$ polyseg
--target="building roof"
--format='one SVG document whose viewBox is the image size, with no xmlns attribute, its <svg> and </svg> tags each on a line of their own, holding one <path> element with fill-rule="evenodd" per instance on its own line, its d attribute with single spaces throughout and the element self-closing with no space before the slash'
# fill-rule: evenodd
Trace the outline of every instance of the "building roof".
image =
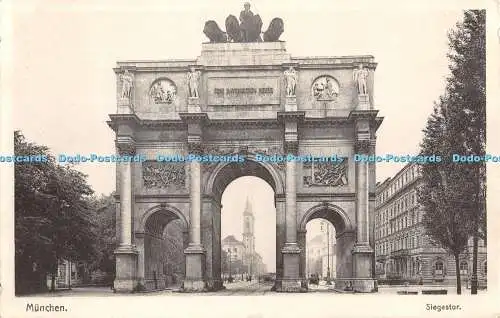
<svg viewBox="0 0 500 318">
<path fill-rule="evenodd" d="M 253 216 L 253 213 L 251 204 L 248 198 L 248 197 L 247 195 L 246 202 L 244 212 L 243 214 L 245 215 L 249 215 Z"/>
<path fill-rule="evenodd" d="M 234 244 L 244 245 L 243 242 L 240 241 L 235 238 L 234 235 L 229 235 L 222 240 L 222 244 L 229 244 L 236 245 Z"/>
</svg>

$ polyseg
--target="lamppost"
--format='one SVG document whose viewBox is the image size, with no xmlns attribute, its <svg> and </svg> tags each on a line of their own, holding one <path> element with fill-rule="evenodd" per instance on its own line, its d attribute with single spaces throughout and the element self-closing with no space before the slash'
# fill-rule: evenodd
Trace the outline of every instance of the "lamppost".
<svg viewBox="0 0 500 318">
<path fill-rule="evenodd" d="M 326 224 L 327 242 L 327 274 L 326 283 L 327 285 L 331 285 L 330 266 L 330 243 L 329 228 L 329 224 Z M 323 232 L 324 231 L 323 227 L 324 223 L 323 221 L 321 224 L 321 228 Z"/>
<path fill-rule="evenodd" d="M 229 259 L 229 274 L 228 281 L 231 282 L 232 282 L 231 269 L 231 261 L 232 257 L 231 254 L 231 250 L 229 247 L 228 251 Z"/>
<path fill-rule="evenodd" d="M 68 285 L 68 289 L 71 290 L 71 283 L 72 269 L 72 265 L 71 260 L 68 260 L 69 264 L 69 276 Z"/>
</svg>

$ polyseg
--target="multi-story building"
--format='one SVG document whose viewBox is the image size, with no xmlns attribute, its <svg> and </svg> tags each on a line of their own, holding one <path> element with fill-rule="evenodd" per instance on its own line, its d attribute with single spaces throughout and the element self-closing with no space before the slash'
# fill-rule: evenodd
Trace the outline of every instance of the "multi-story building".
<svg viewBox="0 0 500 318">
<path fill-rule="evenodd" d="M 329 247 L 326 241 L 326 235 L 322 234 L 315 236 L 310 240 L 306 244 L 307 248 L 306 255 L 306 273 L 309 278 L 312 274 L 316 274 L 325 279 L 328 275 L 328 268 L 330 271 L 330 278 L 336 278 L 336 264 L 335 245 L 332 231 L 330 234 L 330 242 Z M 328 247 L 330 248 L 330 252 L 328 254 Z"/>
<path fill-rule="evenodd" d="M 58 265 L 56 274 L 54 280 L 55 288 L 69 288 L 82 284 L 82 278 L 80 274 L 79 276 L 78 269 L 78 263 L 67 261 L 69 260 L 61 260 Z M 52 286 L 52 275 L 48 274 L 47 277 L 47 287 L 50 289 Z"/>
<path fill-rule="evenodd" d="M 394 176 L 377 185 L 376 190 L 375 239 L 376 274 L 379 281 L 390 280 L 405 280 L 410 282 L 433 283 L 456 283 L 455 258 L 439 246 L 433 245 L 425 231 L 422 221 L 424 212 L 417 202 L 417 189 L 421 184 L 421 178 L 419 166 L 414 163 L 408 164 Z M 472 240 L 469 240 L 468 248 L 460 257 L 460 268 L 462 277 L 468 285 L 472 271 Z M 484 244 L 480 239 L 478 257 L 478 278 L 481 286 L 485 286 L 487 269 L 486 248 Z"/>
</svg>

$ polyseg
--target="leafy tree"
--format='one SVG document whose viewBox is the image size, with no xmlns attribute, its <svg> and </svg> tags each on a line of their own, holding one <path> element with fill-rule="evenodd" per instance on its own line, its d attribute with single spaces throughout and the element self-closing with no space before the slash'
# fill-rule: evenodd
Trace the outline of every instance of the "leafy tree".
<svg viewBox="0 0 500 318">
<path fill-rule="evenodd" d="M 485 156 L 486 132 L 486 36 L 485 24 L 486 14 L 485 10 L 469 10 L 464 12 L 464 18 L 449 35 L 450 54 L 449 54 L 451 75 L 448 79 L 446 88 L 450 100 L 449 107 L 450 127 L 456 136 L 460 136 L 460 141 L 465 149 L 464 154 Z M 472 200 L 474 207 L 471 211 L 470 220 L 470 231 L 473 238 L 473 269 L 471 293 L 477 294 L 477 261 L 478 239 L 482 238 L 486 243 L 486 221 L 485 198 L 486 171 L 484 162 L 478 162 L 471 165 L 472 173 L 472 183 L 470 189 L 473 195 Z"/>
<path fill-rule="evenodd" d="M 458 23 L 456 29 L 449 32 L 449 55 L 451 76 L 447 80 L 446 90 L 434 107 L 434 111 L 428 120 L 421 146 L 421 154 L 438 154 L 444 159 L 441 164 L 430 164 L 422 165 L 423 186 L 419 191 L 419 202 L 425 210 L 423 223 L 430 238 L 453 254 L 455 258 L 457 277 L 457 293 L 461 294 L 459 256 L 467 246 L 468 238 L 472 235 L 474 239 L 474 248 L 472 293 L 477 292 L 474 286 L 474 276 L 477 272 L 477 240 L 480 234 L 486 239 L 486 219 L 484 206 L 485 180 L 484 163 L 465 164 L 452 162 L 452 154 L 484 156 L 486 139 L 485 130 L 485 63 L 484 30 L 485 12 L 476 10 L 465 11 L 463 22 Z"/>
<path fill-rule="evenodd" d="M 96 225 L 94 229 L 95 242 L 94 245 L 94 256 L 89 262 L 88 266 L 91 271 L 99 270 L 103 272 L 107 275 L 106 279 L 107 283 L 111 283 L 114 276 L 115 268 L 115 260 L 114 251 L 117 247 L 116 228 L 116 207 L 114 199 L 114 192 L 109 195 L 103 195 L 98 198 L 93 198 L 91 203 Z"/>
<path fill-rule="evenodd" d="M 452 132 L 446 128 L 448 121 L 446 114 L 447 99 L 443 96 L 439 103 L 435 105 L 434 111 L 428 120 L 423 141 L 421 145 L 421 151 L 422 155 L 436 154 L 444 160 L 438 164 L 421 164 L 423 186 L 418 189 L 418 201 L 424 210 L 423 223 L 427 235 L 435 245 L 443 247 L 454 256 L 455 261 L 457 288 L 457 294 L 461 294 L 461 282 L 459 266 L 460 255 L 466 248 L 470 231 L 468 223 L 471 207 L 470 201 L 466 200 L 472 196 L 468 190 L 470 170 L 467 166 L 459 163 L 453 163 L 451 159 L 452 153 L 461 153 L 456 144 L 451 142 Z"/>
<path fill-rule="evenodd" d="M 43 156 L 47 162 L 15 162 L 15 212 L 16 292 L 30 292 L 43 289 L 45 285 L 45 278 L 48 272 L 55 275 L 59 261 L 64 259 L 75 260 L 87 260 L 93 256 L 94 226 L 89 201 L 89 197 L 93 192 L 86 181 L 86 176 L 68 166 L 64 167 L 57 164 L 55 159 L 50 153 L 47 147 L 27 142 L 21 132 L 14 132 L 14 148 L 16 156 Z"/>
</svg>

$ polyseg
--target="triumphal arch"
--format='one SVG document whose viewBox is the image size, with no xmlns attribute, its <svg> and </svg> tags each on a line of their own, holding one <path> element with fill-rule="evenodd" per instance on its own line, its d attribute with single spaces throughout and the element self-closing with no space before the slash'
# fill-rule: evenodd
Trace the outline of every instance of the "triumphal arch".
<svg viewBox="0 0 500 318">
<path fill-rule="evenodd" d="M 226 23 L 227 32 L 222 32 L 209 20 L 205 26 L 205 32 L 211 41 L 202 45 L 200 57 L 188 60 L 125 61 L 117 63 L 117 111 L 108 123 L 116 134 L 117 154 L 134 156 L 134 160 L 117 163 L 117 230 L 120 245 L 116 251 L 116 276 L 114 287 L 116 292 L 131 292 L 136 290 L 160 288 L 164 285 L 161 266 L 166 245 L 162 243 L 162 233 L 168 223 L 176 219 L 182 228 L 184 266 L 183 291 L 221 290 L 221 196 L 227 185 L 239 176 L 258 176 L 274 189 L 276 214 L 276 279 L 274 291 L 299 292 L 307 290 L 305 239 L 306 222 L 315 218 L 325 218 L 335 225 L 337 248 L 335 288 L 366 292 L 375 291 L 373 222 L 375 193 L 375 167 L 373 163 L 353 160 L 355 154 L 374 154 L 376 131 L 382 121 L 373 106 L 373 81 L 376 64 L 371 56 L 294 57 L 286 51 L 286 43 L 277 39 L 284 26 L 278 17 L 272 23 L 263 40 L 259 33 L 251 40 L 252 31 L 240 38 L 237 24 Z M 299 156 L 331 157 L 335 155 L 343 160 L 327 162 L 288 160 Z M 262 161 L 263 156 L 288 159 Z M 227 161 L 200 160 L 209 156 Z"/>
</svg>

